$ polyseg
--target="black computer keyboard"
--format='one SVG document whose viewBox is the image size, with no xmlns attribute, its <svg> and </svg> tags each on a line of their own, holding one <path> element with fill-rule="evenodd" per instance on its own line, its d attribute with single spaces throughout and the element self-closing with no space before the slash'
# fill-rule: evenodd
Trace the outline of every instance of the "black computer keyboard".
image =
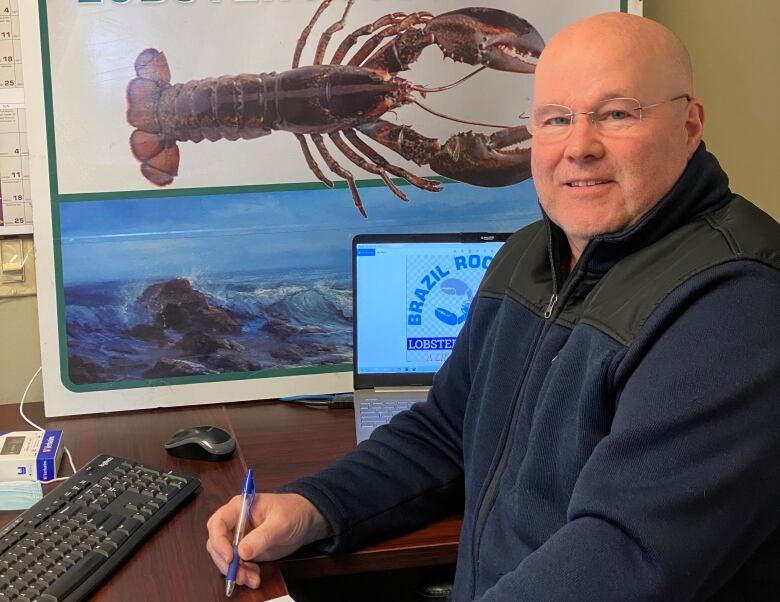
<svg viewBox="0 0 780 602">
<path fill-rule="evenodd" d="M 48 602 L 73 602 L 82 600 L 124 562 L 126 558 L 162 524 L 200 485 L 200 480 L 168 472 L 164 473 L 137 462 L 101 454 L 15 519 L 0 531 L 0 602 L 11 600 L 18 602 L 37 600 Z"/>
</svg>

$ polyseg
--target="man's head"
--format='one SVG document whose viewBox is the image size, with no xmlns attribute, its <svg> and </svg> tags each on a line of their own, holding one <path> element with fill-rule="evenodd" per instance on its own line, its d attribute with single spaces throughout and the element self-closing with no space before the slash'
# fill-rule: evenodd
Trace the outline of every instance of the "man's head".
<svg viewBox="0 0 780 602">
<path fill-rule="evenodd" d="M 533 123 L 532 154 L 532 173 L 541 204 L 547 214 L 566 234 L 576 260 L 589 239 L 599 234 L 619 231 L 634 223 L 663 197 L 677 180 L 700 142 L 703 120 L 703 106 L 693 96 L 690 60 L 685 47 L 671 31 L 649 19 L 621 13 L 607 13 L 582 20 L 564 29 L 551 39 L 542 53 L 535 74 L 532 122 L 544 104 L 566 105 L 575 113 L 594 111 L 605 100 L 618 97 L 636 98 L 642 106 L 662 103 L 642 111 L 642 119 L 629 129 L 615 130 L 592 123 L 587 115 L 576 116 L 570 127 L 562 126 L 568 133 L 546 136 Z M 608 118 L 621 119 L 621 113 L 613 113 Z M 682 95 L 692 97 L 667 102 Z"/>
</svg>

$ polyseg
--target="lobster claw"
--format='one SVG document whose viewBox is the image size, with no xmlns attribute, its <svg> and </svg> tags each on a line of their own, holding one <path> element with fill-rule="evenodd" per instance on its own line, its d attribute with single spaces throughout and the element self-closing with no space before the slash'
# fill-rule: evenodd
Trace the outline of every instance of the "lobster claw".
<svg viewBox="0 0 780 602">
<path fill-rule="evenodd" d="M 517 145 L 530 139 L 530 134 L 524 126 L 517 126 L 499 131 L 489 136 L 481 133 L 467 132 L 456 134 L 450 137 L 438 153 L 433 155 L 429 163 L 430 168 L 439 174 L 454 180 L 484 187 L 500 187 L 518 183 L 530 177 L 531 151 L 527 148 L 516 148 Z"/>
<path fill-rule="evenodd" d="M 432 34 L 436 43 L 446 56 L 457 61 L 473 65 L 482 65 L 498 70 L 522 73 L 531 73 L 535 71 L 536 61 L 544 47 L 544 41 L 536 29 L 524 19 L 503 10 L 483 7 L 469 7 L 445 13 L 435 17 L 428 22 L 425 28 L 426 33 Z"/>
</svg>

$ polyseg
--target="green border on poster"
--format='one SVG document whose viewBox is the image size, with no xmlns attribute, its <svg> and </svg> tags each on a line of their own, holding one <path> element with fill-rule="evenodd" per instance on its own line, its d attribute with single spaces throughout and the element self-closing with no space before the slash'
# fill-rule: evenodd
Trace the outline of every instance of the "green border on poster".
<svg viewBox="0 0 780 602">
<path fill-rule="evenodd" d="M 104 391 L 110 390 L 143 388 L 153 386 L 166 386 L 215 382 L 223 382 L 267 378 L 351 372 L 353 364 L 333 364 L 335 365 L 294 368 L 288 369 L 272 369 L 260 371 L 251 371 L 175 377 L 118 381 L 107 383 L 100 383 L 80 385 L 73 384 L 70 380 L 63 378 L 63 383 L 70 391 L 78 393 Z"/>
<path fill-rule="evenodd" d="M 217 195 L 277 192 L 328 189 L 326 185 L 321 182 L 303 182 L 276 184 L 247 185 L 173 189 L 156 191 L 156 190 L 122 191 L 106 193 L 73 193 L 57 195 L 59 203 L 110 200 L 135 200 L 147 198 L 160 199 L 185 196 L 213 196 Z M 384 187 L 385 183 L 379 179 L 356 180 L 356 184 L 359 188 Z M 457 182 L 448 178 L 440 176 L 426 176 L 426 179 L 434 180 L 445 184 Z M 334 181 L 333 189 L 347 189 L 349 185 L 344 181 Z M 394 183 L 399 186 L 411 186 L 408 182 L 401 178 L 391 178 Z"/>
</svg>

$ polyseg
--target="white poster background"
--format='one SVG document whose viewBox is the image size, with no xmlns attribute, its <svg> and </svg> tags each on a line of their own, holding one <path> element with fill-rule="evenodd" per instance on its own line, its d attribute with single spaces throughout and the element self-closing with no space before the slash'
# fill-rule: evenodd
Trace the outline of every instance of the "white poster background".
<svg viewBox="0 0 780 602">
<path fill-rule="evenodd" d="M 81 5 L 75 0 L 48 0 L 48 12 L 58 179 L 59 194 L 156 189 L 141 176 L 137 163 L 130 154 L 128 140 L 132 128 L 125 122 L 125 86 L 133 76 L 133 63 L 139 51 L 151 46 L 164 51 L 171 67 L 173 82 L 225 74 L 289 69 L 296 40 L 319 3 L 312 0 L 213 3 L 206 0 L 116 3 L 108 0 L 100 4 Z M 352 389 L 350 372 L 82 392 L 71 392 L 61 381 L 58 313 L 64 310 L 58 302 L 52 221 L 39 18 L 36 1 L 20 3 L 22 28 L 31 170 L 36 228 L 39 315 L 46 415 L 53 416 L 270 398 L 294 394 L 333 393 Z M 293 135 L 279 132 L 253 141 L 181 143 L 180 175 L 172 186 L 192 188 L 231 184 L 313 181 Z M 585 16 L 619 8 L 619 0 L 538 0 L 519 4 L 513 0 L 451 0 L 359 0 L 342 35 L 388 12 L 425 10 L 444 12 L 465 6 L 491 6 L 515 12 L 533 24 L 545 40 L 562 27 Z M 516 117 L 530 105 L 532 76 L 484 72 L 450 93 L 459 94 L 459 107 L 475 109 L 467 118 L 516 121 Z M 422 85 L 444 84 L 468 72 L 469 67 L 443 60 L 437 48 L 429 48 L 414 70 L 400 75 Z M 417 126 L 424 135 L 441 137 L 470 128 L 440 121 L 411 106 L 397 111 L 399 121 Z M 341 2 L 335 2 L 312 34 L 301 61 L 309 63 L 321 29 L 339 19 Z M 500 111 L 480 116 L 479 111 L 485 93 L 508 99 Z M 327 57 L 343 38 L 337 33 Z M 356 166 L 348 165 L 358 178 L 362 175 Z M 630 12 L 639 12 L 634 2 Z M 429 104 L 436 107 L 433 94 Z"/>
<path fill-rule="evenodd" d="M 270 2 L 245 2 L 225 1 L 220 4 L 199 0 L 187 3 L 171 0 L 155 3 L 132 0 L 127 3 L 78 4 L 75 0 L 47 2 L 53 96 L 59 189 L 60 194 L 155 189 L 140 173 L 138 164 L 130 153 L 128 139 L 133 128 L 126 122 L 125 88 L 134 75 L 133 64 L 140 51 L 150 47 L 165 52 L 174 83 L 240 73 L 279 72 L 291 68 L 294 45 L 320 2 L 313 0 L 293 0 Z M 230 185 L 311 181 L 315 179 L 306 166 L 297 140 L 289 133 L 280 131 L 254 140 L 178 143 L 181 155 L 179 174 L 170 188 L 184 188 L 225 185 L 225 173 L 231 173 Z M 489 6 L 515 13 L 530 22 L 546 41 L 562 24 L 587 15 L 616 8 L 616 0 L 521 2 L 506 0 L 359 0 L 351 9 L 344 29 L 333 36 L 325 60 L 329 59 L 345 34 L 390 12 L 444 12 L 467 6 Z M 458 106 L 458 117 L 514 126 L 531 101 L 532 76 L 486 70 L 451 91 L 431 94 L 425 104 L 450 113 Z M 425 50 L 417 63 L 398 75 L 420 85 L 432 86 L 451 83 L 475 69 L 448 59 L 433 45 Z M 398 122 L 415 126 L 423 134 L 445 140 L 451 134 L 470 127 L 448 122 L 411 105 L 397 109 Z M 340 18 L 345 2 L 335 1 L 324 12 L 309 36 L 300 64 L 311 64 L 321 32 Z M 393 161 L 420 174 L 420 168 L 393 156 Z M 359 178 L 373 177 L 350 164 L 349 168 Z M 489 115 L 479 113 L 487 100 L 492 108 Z M 505 103 L 494 103 L 496 94 L 507 99 Z"/>
</svg>

